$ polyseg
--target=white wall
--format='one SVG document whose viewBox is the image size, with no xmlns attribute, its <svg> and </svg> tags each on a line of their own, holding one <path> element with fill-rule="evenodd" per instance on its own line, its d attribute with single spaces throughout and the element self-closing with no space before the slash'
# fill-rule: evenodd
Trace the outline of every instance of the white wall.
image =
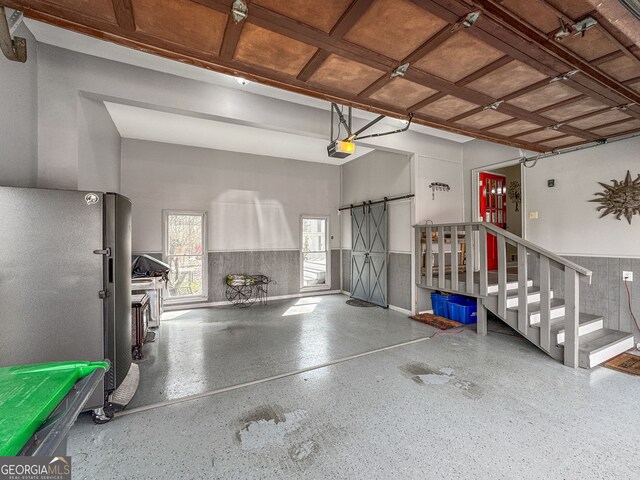
<svg viewBox="0 0 640 480">
<path fill-rule="evenodd" d="M 26 38 L 27 42 L 27 62 L 23 64 L 7 60 L 4 55 L 0 55 L 0 125 L 0 185 L 9 186 L 22 186 L 31 187 L 36 185 L 37 179 L 37 147 L 38 135 L 37 112 L 37 51 L 35 39 L 22 24 L 15 32 L 16 36 Z"/>
<path fill-rule="evenodd" d="M 38 79 L 39 137 L 38 180 L 41 187 L 77 188 L 82 164 L 78 157 L 79 129 L 78 96 L 84 96 L 169 112 L 302 135 L 328 141 L 330 117 L 329 103 L 322 109 L 176 76 L 74 52 L 39 43 Z M 462 158 L 462 144 L 411 131 L 400 134 L 368 139 L 361 142 L 363 146 L 399 152 L 417 153 L 443 159 Z M 362 127 L 366 120 L 354 118 L 354 129 Z M 377 131 L 389 129 L 383 125 Z"/>
<path fill-rule="evenodd" d="M 122 139 L 122 193 L 133 201 L 132 234 L 133 250 L 139 252 L 160 252 L 162 248 L 162 209 L 193 210 L 204 210 L 208 212 L 209 243 L 208 248 L 214 251 L 299 249 L 299 230 L 300 214 L 330 215 L 331 219 L 332 248 L 339 248 L 339 228 L 337 212 L 340 190 L 340 167 L 308 162 L 135 140 Z"/>
<path fill-rule="evenodd" d="M 347 205 L 361 203 L 368 200 L 375 200 L 412 193 L 411 174 L 411 162 L 409 156 L 381 151 L 375 151 L 342 165 L 342 205 Z M 389 204 L 389 250 L 394 252 L 411 253 L 411 201 L 398 201 Z M 342 225 L 342 248 L 351 249 L 351 217 L 349 211 L 345 210 L 341 213 Z"/>
<path fill-rule="evenodd" d="M 450 161 L 418 155 L 415 159 L 414 167 L 416 202 L 415 223 L 423 224 L 430 219 L 434 224 L 443 223 L 454 223 L 463 221 L 463 191 L 462 178 L 463 164 L 458 161 Z M 433 192 L 428 186 L 433 182 L 449 184 L 450 190 Z"/>
<path fill-rule="evenodd" d="M 625 220 L 619 221 L 610 216 L 598 220 L 597 204 L 588 202 L 596 192 L 604 190 L 597 182 L 609 183 L 611 179 L 622 180 L 629 169 L 634 177 L 640 173 L 640 138 L 634 138 L 541 159 L 535 167 L 523 169 L 523 214 L 525 218 L 525 238 L 557 254 L 583 256 L 639 257 L 640 217 L 636 215 L 629 226 Z M 471 174 L 473 169 L 494 165 L 520 156 L 517 149 L 480 141 L 473 141 L 464 145 L 465 220 L 471 220 L 472 191 Z M 555 188 L 547 188 L 547 179 L 555 179 Z M 529 212 L 538 212 L 538 220 L 529 219 Z"/>
<path fill-rule="evenodd" d="M 600 204 L 587 202 L 595 197 L 593 193 L 605 190 L 597 182 L 609 184 L 612 179 L 623 180 L 628 169 L 634 179 L 640 172 L 640 137 L 602 146 L 569 153 L 540 160 L 536 166 L 526 170 L 526 184 L 527 206 L 526 227 L 527 239 L 561 255 L 592 256 L 640 257 L 640 215 L 635 215 L 630 226 L 624 218 L 617 220 L 611 214 L 599 220 L 600 213 L 595 210 Z M 527 214 L 532 211 L 538 211 L 538 220 L 530 220 Z M 547 179 L 555 179 L 555 188 L 547 188 Z"/>
<path fill-rule="evenodd" d="M 120 193 L 121 162 L 121 138 L 103 102 L 98 100 L 87 98 L 81 95 L 78 99 L 78 176 L 77 185 L 79 190 L 94 190 Z"/>
<path fill-rule="evenodd" d="M 464 202 L 464 222 L 474 221 L 472 209 L 472 194 L 473 190 L 472 181 L 472 169 L 494 166 L 510 160 L 520 158 L 519 148 L 510 147 L 479 140 L 474 140 L 463 144 L 463 163 L 464 167 L 463 172 Z"/>
</svg>

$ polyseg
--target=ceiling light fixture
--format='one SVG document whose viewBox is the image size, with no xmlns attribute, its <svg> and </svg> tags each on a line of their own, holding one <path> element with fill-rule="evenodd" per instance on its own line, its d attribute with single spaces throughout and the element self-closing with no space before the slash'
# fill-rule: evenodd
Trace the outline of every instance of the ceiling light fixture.
<svg viewBox="0 0 640 480">
<path fill-rule="evenodd" d="M 465 28 L 469 28 L 473 26 L 481 15 L 481 11 L 476 11 L 468 14 L 466 16 L 462 21 L 462 26 Z"/>
<path fill-rule="evenodd" d="M 241 77 L 234 77 L 235 81 L 242 86 L 246 86 L 249 82 L 249 81 Z"/>
<path fill-rule="evenodd" d="M 578 70 L 573 70 L 568 72 L 567 72 L 551 79 L 548 83 L 553 83 L 557 81 L 564 81 L 568 80 L 580 71 Z"/>
<path fill-rule="evenodd" d="M 584 37 L 586 31 L 593 27 L 597 25 L 598 23 L 594 18 L 589 16 L 575 23 L 573 29 L 575 33 L 574 35 L 580 35 Z"/>
<path fill-rule="evenodd" d="M 248 14 L 248 8 L 246 3 L 242 0 L 235 0 L 233 4 L 232 3 L 231 13 L 235 23 L 239 23 L 247 18 Z"/>
<path fill-rule="evenodd" d="M 632 102 L 624 105 L 615 106 L 610 109 L 613 110 L 625 111 L 637 104 L 634 102 Z"/>
<path fill-rule="evenodd" d="M 498 110 L 498 109 L 504 101 L 505 100 L 501 100 L 493 103 L 484 107 L 483 110 L 483 111 L 490 110 Z"/>
<path fill-rule="evenodd" d="M 404 77 L 410 65 L 410 63 L 406 63 L 399 66 L 391 73 L 390 78 L 400 77 Z"/>
<path fill-rule="evenodd" d="M 545 129 L 549 130 L 553 130 L 556 131 L 564 125 L 564 123 L 559 123 L 557 124 L 545 127 Z"/>
</svg>

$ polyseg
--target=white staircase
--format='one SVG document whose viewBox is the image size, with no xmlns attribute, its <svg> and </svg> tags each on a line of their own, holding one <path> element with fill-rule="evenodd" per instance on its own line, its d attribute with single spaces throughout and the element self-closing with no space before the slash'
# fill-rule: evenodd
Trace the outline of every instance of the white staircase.
<svg viewBox="0 0 640 480">
<path fill-rule="evenodd" d="M 427 225 L 416 226 L 416 251 L 420 252 L 416 264 L 416 279 L 419 287 L 478 297 L 478 334 L 486 334 L 486 310 L 491 312 L 550 356 L 572 367 L 592 368 L 634 347 L 633 334 L 605 328 L 605 318 L 579 311 L 579 277 L 591 278 L 590 271 L 490 224 L 482 223 L 465 224 Z M 487 235 L 496 236 L 498 262 L 497 270 L 490 271 L 487 267 Z M 560 270 L 563 274 L 565 298 L 556 298 L 551 283 L 551 268 Z M 514 245 L 518 251 L 518 266 L 507 266 L 506 244 Z M 537 278 L 531 279 L 528 271 L 531 260 L 537 261 Z M 449 258 L 445 258 L 445 252 L 455 252 Z"/>
</svg>

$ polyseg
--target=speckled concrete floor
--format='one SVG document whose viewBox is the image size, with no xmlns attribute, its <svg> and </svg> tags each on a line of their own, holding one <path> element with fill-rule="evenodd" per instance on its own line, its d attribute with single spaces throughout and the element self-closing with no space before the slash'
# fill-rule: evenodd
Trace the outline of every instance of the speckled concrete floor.
<svg viewBox="0 0 640 480">
<path fill-rule="evenodd" d="M 486 338 L 466 331 L 458 335 L 447 335 L 309 372 L 205 398 L 117 418 L 105 425 L 95 427 L 88 416 L 82 416 L 72 430 L 68 448 L 74 463 L 74 478 L 119 478 L 142 479 L 170 478 L 259 479 L 353 478 L 358 479 L 487 479 L 636 479 L 640 470 L 637 446 L 640 439 L 640 379 L 600 367 L 588 371 L 567 369 L 518 337 L 490 333 Z M 371 315 L 388 315 L 377 308 Z M 395 324 L 386 319 L 389 331 Z M 500 327 L 490 323 L 491 331 Z"/>
<path fill-rule="evenodd" d="M 281 301 L 273 301 L 265 306 L 254 305 L 250 308 L 212 308 L 166 313 L 155 342 L 145 345 L 143 352 L 146 359 L 139 363 L 141 380 L 138 390 L 129 407 L 135 407 L 182 397 L 300 369 L 381 347 L 429 335 L 435 330 L 428 326 L 408 319 L 406 315 L 390 310 L 345 305 L 348 297 L 342 295 L 328 295 Z"/>
</svg>

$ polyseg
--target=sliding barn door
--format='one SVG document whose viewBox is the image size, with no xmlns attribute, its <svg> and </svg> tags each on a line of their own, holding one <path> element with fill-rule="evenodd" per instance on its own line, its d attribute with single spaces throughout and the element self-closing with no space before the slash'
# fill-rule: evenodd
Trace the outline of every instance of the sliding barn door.
<svg viewBox="0 0 640 480">
<path fill-rule="evenodd" d="M 352 229 L 351 296 L 386 308 L 388 304 L 387 290 L 388 286 L 387 278 L 388 262 L 388 234 L 387 213 L 386 204 L 376 204 L 363 207 L 355 207 L 352 211 Z"/>
<path fill-rule="evenodd" d="M 367 216 L 366 211 L 366 207 L 357 207 L 351 210 L 352 240 L 351 279 L 351 297 L 362 300 L 368 301 L 369 282 L 368 275 L 368 250 L 367 248 L 368 240 L 366 220 Z"/>
</svg>

